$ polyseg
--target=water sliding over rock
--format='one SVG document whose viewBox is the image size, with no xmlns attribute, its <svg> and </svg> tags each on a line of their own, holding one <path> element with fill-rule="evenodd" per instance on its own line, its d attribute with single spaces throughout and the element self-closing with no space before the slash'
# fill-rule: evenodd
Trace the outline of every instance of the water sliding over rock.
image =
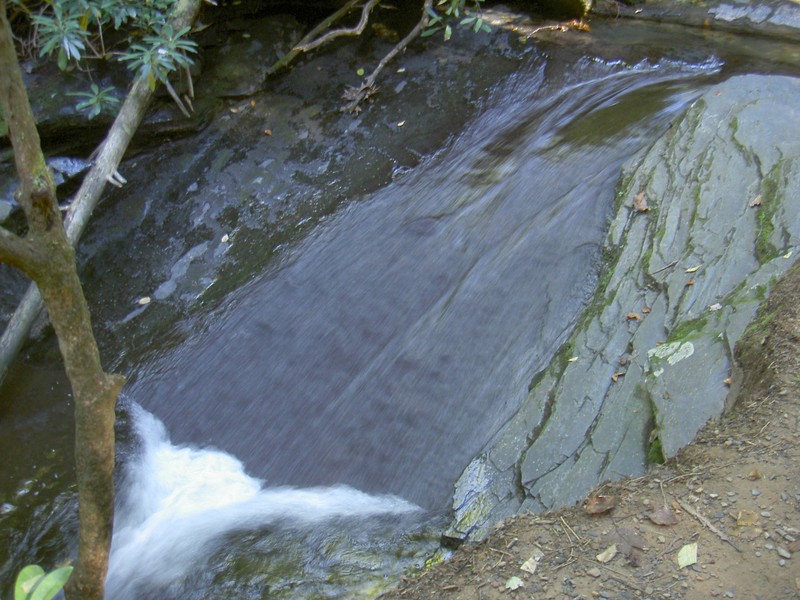
<svg viewBox="0 0 800 600">
<path fill-rule="evenodd" d="M 668 129 L 718 72 L 722 63 L 702 45 L 686 57 L 647 58 L 627 39 L 611 58 L 555 44 L 510 58 L 487 57 L 466 81 L 470 57 L 451 47 L 403 56 L 394 91 L 356 118 L 328 117 L 309 89 L 323 86 L 322 68 L 345 62 L 337 52 L 297 67 L 293 89 L 253 103 L 240 101 L 196 138 L 133 158 L 124 171 L 132 185 L 104 207 L 82 249 L 104 347 L 131 376 L 126 396 L 145 409 L 125 408 L 120 459 L 119 513 L 109 591 L 123 598 L 159 599 L 342 597 L 374 594 L 393 574 L 425 562 L 448 518 L 454 482 L 473 458 L 494 441 L 528 395 L 530 383 L 569 337 L 596 288 L 621 165 Z M 10 500 L 2 508 L 9 543 L 0 552 L 5 582 L 19 560 L 69 556 L 75 510 L 64 447 L 70 438 L 58 401 L 69 396 L 62 386 L 27 392 L 46 377 L 25 363 L 7 385 L 17 415 L 0 437 L 5 450 L 34 439 L 30 462 L 45 465 L 33 478 L 26 465 L 8 465 L 2 479 Z M 439 120 L 430 138 L 421 123 L 430 114 L 451 116 L 467 102 L 482 109 L 467 126 Z M 502 67 L 512 75 L 472 81 Z M 404 158 L 384 157 L 387 146 Z M 674 46 L 672 30 L 659 37 Z"/>
<path fill-rule="evenodd" d="M 471 463 L 457 484 L 456 519 L 447 536 L 481 538 L 498 519 L 521 510 L 539 511 L 576 502 L 602 481 L 644 472 L 647 461 L 674 457 L 709 419 L 721 416 L 730 387 L 733 350 L 775 280 L 794 263 L 800 242 L 800 106 L 797 101 L 800 83 L 796 78 L 747 75 L 711 87 L 659 141 L 625 165 L 618 209 L 604 247 L 612 258 L 596 300 L 557 358 L 538 375 L 522 407 L 487 451 Z"/>
</svg>

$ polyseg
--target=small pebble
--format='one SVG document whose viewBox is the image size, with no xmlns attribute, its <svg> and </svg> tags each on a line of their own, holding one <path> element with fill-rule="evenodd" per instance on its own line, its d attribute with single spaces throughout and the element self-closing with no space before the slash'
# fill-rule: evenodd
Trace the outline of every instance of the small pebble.
<svg viewBox="0 0 800 600">
<path fill-rule="evenodd" d="M 788 550 L 784 548 L 779 546 L 777 549 L 777 553 L 783 558 L 785 559 L 789 559 L 793 556 L 792 555 Z"/>
<path fill-rule="evenodd" d="M 761 511 L 760 514 L 761 516 L 767 518 L 771 516 L 770 512 L 765 510 L 763 511 Z"/>
<path fill-rule="evenodd" d="M 761 491 L 757 488 L 753 488 L 751 491 L 752 496 L 756 497 L 760 495 L 761 493 Z"/>
<path fill-rule="evenodd" d="M 756 557 L 761 557 L 762 555 L 761 551 L 756 551 L 755 554 Z"/>
<path fill-rule="evenodd" d="M 724 596 L 728 598 L 733 598 L 734 596 L 734 592 L 731 590 L 729 590 L 725 592 Z"/>
<path fill-rule="evenodd" d="M 765 549 L 770 550 L 774 550 L 775 548 L 775 546 L 771 543 L 765 543 L 764 546 Z"/>
<path fill-rule="evenodd" d="M 590 569 L 585 573 L 590 576 L 594 578 L 596 578 L 600 577 L 601 573 L 600 569 L 596 567 Z"/>
<path fill-rule="evenodd" d="M 783 567 L 784 565 L 785 567 L 786 561 L 784 559 L 780 559 L 778 562 L 779 566 Z"/>
</svg>

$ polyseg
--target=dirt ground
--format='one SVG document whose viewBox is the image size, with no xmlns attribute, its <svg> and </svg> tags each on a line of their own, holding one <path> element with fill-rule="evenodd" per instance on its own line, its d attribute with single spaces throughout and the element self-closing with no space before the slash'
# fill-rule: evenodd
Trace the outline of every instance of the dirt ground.
<svg viewBox="0 0 800 600">
<path fill-rule="evenodd" d="M 566 508 L 555 513 L 518 515 L 500 524 L 484 543 L 463 546 L 447 561 L 400 580 L 399 587 L 382 598 L 462 600 L 512 598 L 561 599 L 688 599 L 733 598 L 773 600 L 800 599 L 800 301 L 800 262 L 778 284 L 736 351 L 740 371 L 732 375 L 743 382 L 736 406 L 721 421 L 709 423 L 691 446 L 665 465 L 655 467 L 646 476 L 601 486 L 580 506 Z M 679 554 L 684 554 L 685 567 L 679 565 Z M 692 549 L 696 547 L 696 562 L 692 562 Z"/>
</svg>

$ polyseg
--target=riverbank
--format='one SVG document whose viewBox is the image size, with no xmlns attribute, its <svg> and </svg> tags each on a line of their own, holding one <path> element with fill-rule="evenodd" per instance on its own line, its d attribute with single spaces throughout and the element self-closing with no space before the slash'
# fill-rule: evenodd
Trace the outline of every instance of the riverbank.
<svg viewBox="0 0 800 600">
<path fill-rule="evenodd" d="M 800 548 L 800 482 L 797 477 L 798 441 L 800 437 L 800 359 L 795 348 L 800 337 L 800 267 L 796 264 L 775 288 L 737 348 L 736 378 L 742 375 L 742 387 L 735 406 L 722 420 L 709 423 L 692 443 L 666 464 L 654 467 L 644 476 L 598 487 L 582 505 L 543 514 L 519 514 L 499 524 L 482 543 L 462 546 L 451 558 L 403 581 L 383 598 L 411 600 L 437 598 L 458 600 L 535 597 L 544 599 L 605 598 L 703 599 L 708 598 L 800 598 L 800 579 L 797 567 Z M 679 555 L 696 548 L 696 562 L 680 568 Z"/>
</svg>

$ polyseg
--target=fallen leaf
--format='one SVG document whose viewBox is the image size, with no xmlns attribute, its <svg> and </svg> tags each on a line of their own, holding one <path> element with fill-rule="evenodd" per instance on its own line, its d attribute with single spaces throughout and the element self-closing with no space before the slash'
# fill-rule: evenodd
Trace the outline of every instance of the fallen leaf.
<svg viewBox="0 0 800 600">
<path fill-rule="evenodd" d="M 576 356 L 574 357 L 570 357 L 572 358 L 567 359 L 567 362 L 572 363 L 572 362 L 576 362 L 578 359 L 578 357 Z"/>
<path fill-rule="evenodd" d="M 630 312 L 626 314 L 626 320 L 634 320 L 639 321 L 643 318 L 638 313 Z"/>
<path fill-rule="evenodd" d="M 722 305 L 720 303 L 716 303 L 711 305 L 707 308 L 712 312 L 717 311 L 722 309 Z"/>
<path fill-rule="evenodd" d="M 616 544 L 613 544 L 596 556 L 596 560 L 601 563 L 605 564 L 609 562 L 616 556 L 618 551 Z"/>
<path fill-rule="evenodd" d="M 633 202 L 633 206 L 636 211 L 641 213 L 649 211 L 648 203 L 644 192 L 639 192 L 635 197 Z"/>
<path fill-rule="evenodd" d="M 250 102 L 250 106 L 251 108 L 255 107 L 256 103 L 256 101 L 251 99 Z"/>
<path fill-rule="evenodd" d="M 640 311 L 644 314 L 649 314 L 651 313 L 651 309 L 648 307 L 643 307 Z"/>
<path fill-rule="evenodd" d="M 407 121 L 403 120 L 397 123 L 397 127 L 403 127 Z"/>
<path fill-rule="evenodd" d="M 675 501 L 673 501 L 671 505 L 672 509 L 678 514 L 682 513 L 680 505 Z"/>
<path fill-rule="evenodd" d="M 723 379 L 723 383 L 727 386 L 730 386 L 732 383 L 732 378 L 730 377 Z"/>
<path fill-rule="evenodd" d="M 762 204 L 762 195 L 760 194 L 747 205 L 751 208 L 756 207 L 763 205 Z"/>
<path fill-rule="evenodd" d="M 742 510 L 737 513 L 736 519 L 736 523 L 737 527 L 752 527 L 757 523 L 759 519 L 759 515 L 755 511 L 749 510 Z"/>
<path fill-rule="evenodd" d="M 536 549 L 530 558 L 523 563 L 520 568 L 522 570 L 531 574 L 534 574 L 537 568 L 539 563 L 544 556 L 544 553 L 540 550 Z"/>
<path fill-rule="evenodd" d="M 356 72 L 359 77 L 360 77 L 364 76 L 365 72 L 366 71 L 362 68 L 358 68 Z"/>
<path fill-rule="evenodd" d="M 515 590 L 521 587 L 524 587 L 524 582 L 520 578 L 516 576 L 512 576 L 512 577 L 508 579 L 505 585 L 505 588 L 511 590 Z"/>
<path fill-rule="evenodd" d="M 151 298 L 147 296 L 145 296 L 141 298 L 136 302 L 140 305 L 146 305 L 150 303 L 151 302 Z"/>
<path fill-rule="evenodd" d="M 694 273 L 698 271 L 701 266 L 702 265 L 699 265 L 694 267 L 688 268 L 684 271 L 687 273 Z"/>
<path fill-rule="evenodd" d="M 695 283 L 695 279 L 692 278 L 687 281 L 685 285 L 686 287 L 693 286 Z"/>
<path fill-rule="evenodd" d="M 661 526 L 669 526 L 677 524 L 678 520 L 674 512 L 667 506 L 662 505 L 647 515 L 650 521 Z"/>
<path fill-rule="evenodd" d="M 240 110 L 239 108 L 232 108 L 234 107 L 230 108 L 229 109 L 230 112 L 235 114 L 241 111 Z"/>
<path fill-rule="evenodd" d="M 600 495 L 587 498 L 584 505 L 585 511 L 588 514 L 601 514 L 610 511 L 616 507 L 618 500 L 617 496 L 609 496 Z"/>
<path fill-rule="evenodd" d="M 750 472 L 749 472 L 747 476 L 749 480 L 756 480 L 761 479 L 762 476 L 760 472 L 756 469 L 755 469 Z"/>
<path fill-rule="evenodd" d="M 221 239 L 222 244 L 223 243 L 227 243 L 228 242 L 230 238 L 228 234 L 224 234 Z"/>
<path fill-rule="evenodd" d="M 695 542 L 683 546 L 678 552 L 677 556 L 677 560 L 679 568 L 680 569 L 696 564 L 697 560 L 697 543 Z"/>
<path fill-rule="evenodd" d="M 619 372 L 619 371 L 612 374 L 611 378 L 614 383 L 618 382 L 619 377 L 624 377 L 625 373 L 626 372 Z"/>
<path fill-rule="evenodd" d="M 273 133 L 271 129 L 265 129 L 264 132 L 264 134 L 268 136 L 272 136 Z"/>
</svg>

